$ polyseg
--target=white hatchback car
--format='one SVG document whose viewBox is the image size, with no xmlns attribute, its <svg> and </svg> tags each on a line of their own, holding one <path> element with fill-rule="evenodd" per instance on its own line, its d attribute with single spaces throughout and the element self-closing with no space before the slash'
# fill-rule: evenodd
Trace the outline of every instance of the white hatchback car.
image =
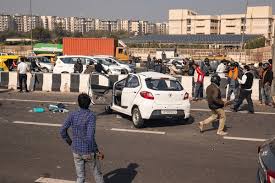
<svg viewBox="0 0 275 183">
<path fill-rule="evenodd" d="M 115 111 L 121 113 L 132 116 L 133 125 L 137 128 L 140 128 L 144 126 L 144 120 L 149 119 L 174 118 L 187 120 L 190 116 L 190 104 L 189 95 L 184 89 L 180 83 L 176 78 L 164 74 L 153 72 L 142 72 L 144 73 L 131 74 L 126 78 L 116 82 L 113 87 L 113 97 L 111 106 L 106 107 L 107 112 Z"/>
</svg>

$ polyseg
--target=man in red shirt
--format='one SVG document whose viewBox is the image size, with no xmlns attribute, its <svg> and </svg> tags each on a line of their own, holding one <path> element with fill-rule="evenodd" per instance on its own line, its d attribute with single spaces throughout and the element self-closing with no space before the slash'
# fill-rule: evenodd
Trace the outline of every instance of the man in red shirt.
<svg viewBox="0 0 275 183">
<path fill-rule="evenodd" d="M 194 77 L 195 87 L 194 97 L 194 101 L 196 101 L 202 98 L 199 97 L 203 96 L 203 83 L 205 74 L 201 69 L 198 64 L 193 64 L 193 68 L 195 69 Z"/>
</svg>

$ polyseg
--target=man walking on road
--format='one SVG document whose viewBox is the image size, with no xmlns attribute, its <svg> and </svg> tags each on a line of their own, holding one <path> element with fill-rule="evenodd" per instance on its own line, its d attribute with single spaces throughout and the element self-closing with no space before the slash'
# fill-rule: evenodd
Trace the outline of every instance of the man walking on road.
<svg viewBox="0 0 275 183">
<path fill-rule="evenodd" d="M 271 87 L 273 79 L 273 73 L 271 69 L 270 68 L 270 64 L 268 63 L 264 63 L 263 65 L 263 69 L 264 71 L 262 77 L 262 85 L 263 85 L 261 93 L 262 95 L 262 103 L 269 106 L 275 107 L 274 102 L 272 98 L 271 91 Z"/>
<path fill-rule="evenodd" d="M 24 59 L 23 58 L 19 64 L 18 64 L 17 68 L 17 72 L 19 75 L 19 80 L 20 92 L 23 92 L 23 82 L 24 84 L 24 85 L 26 92 L 29 92 L 27 86 L 27 73 L 29 70 L 28 65 L 26 64 Z"/>
<path fill-rule="evenodd" d="M 199 126 L 200 132 L 203 132 L 203 128 L 205 124 L 206 125 L 212 123 L 216 120 L 219 119 L 219 127 L 217 133 L 217 134 L 223 136 L 228 134 L 225 132 L 224 131 L 225 122 L 226 118 L 224 108 L 227 104 L 221 98 L 221 92 L 219 88 L 221 79 L 217 74 L 216 76 L 216 74 L 211 77 L 211 84 L 207 87 L 206 91 L 208 103 L 208 105 L 212 112 L 212 115 L 207 119 L 201 122 L 199 122 Z"/>
<path fill-rule="evenodd" d="M 85 183 L 85 164 L 90 164 L 88 165 L 92 167 L 95 180 L 96 183 L 104 183 L 103 176 L 101 170 L 99 159 L 103 160 L 104 156 L 98 149 L 97 144 L 95 140 L 96 118 L 94 113 L 89 110 L 89 107 L 91 102 L 90 97 L 86 94 L 80 94 L 78 97 L 78 102 L 80 109 L 70 114 L 65 121 L 61 129 L 60 133 L 63 139 L 71 146 L 73 153 L 74 161 L 76 170 L 77 178 L 77 183 Z M 72 133 L 73 139 L 72 141 L 70 137 L 67 132 L 70 127 L 72 128 Z"/>
<path fill-rule="evenodd" d="M 238 81 L 241 85 L 240 94 L 237 102 L 234 107 L 233 111 L 236 113 L 243 102 L 245 98 L 246 99 L 248 104 L 248 112 L 252 114 L 254 113 L 254 108 L 251 96 L 252 94 L 252 88 L 254 77 L 252 73 L 250 71 L 250 67 L 247 65 L 245 65 L 244 68 L 244 74 L 240 80 L 238 77 Z"/>
</svg>

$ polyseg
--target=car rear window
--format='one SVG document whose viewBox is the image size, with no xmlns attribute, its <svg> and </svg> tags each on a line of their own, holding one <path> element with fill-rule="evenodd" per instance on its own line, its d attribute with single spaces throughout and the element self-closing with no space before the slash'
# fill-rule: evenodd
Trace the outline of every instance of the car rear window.
<svg viewBox="0 0 275 183">
<path fill-rule="evenodd" d="M 180 83 L 176 80 L 162 79 L 146 79 L 146 84 L 149 89 L 160 91 L 182 91 L 183 89 L 183 88 Z"/>
</svg>

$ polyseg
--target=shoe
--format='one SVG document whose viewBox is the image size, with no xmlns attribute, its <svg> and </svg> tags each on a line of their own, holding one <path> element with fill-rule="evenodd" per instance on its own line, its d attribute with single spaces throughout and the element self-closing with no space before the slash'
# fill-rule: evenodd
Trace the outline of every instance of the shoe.
<svg viewBox="0 0 275 183">
<path fill-rule="evenodd" d="M 29 91 L 30 90 L 26 90 L 27 94 Z"/>
<path fill-rule="evenodd" d="M 217 135 L 224 136 L 228 134 L 227 132 L 221 131 L 222 132 L 217 132 Z"/>
<path fill-rule="evenodd" d="M 254 114 L 254 111 L 248 111 L 248 114 Z"/>
<path fill-rule="evenodd" d="M 196 101 L 194 102 L 198 101 L 198 98 L 195 98 L 191 101 Z"/>
<path fill-rule="evenodd" d="M 198 124 L 198 128 L 200 129 L 200 133 L 203 133 L 203 125 L 200 121 Z"/>
</svg>

